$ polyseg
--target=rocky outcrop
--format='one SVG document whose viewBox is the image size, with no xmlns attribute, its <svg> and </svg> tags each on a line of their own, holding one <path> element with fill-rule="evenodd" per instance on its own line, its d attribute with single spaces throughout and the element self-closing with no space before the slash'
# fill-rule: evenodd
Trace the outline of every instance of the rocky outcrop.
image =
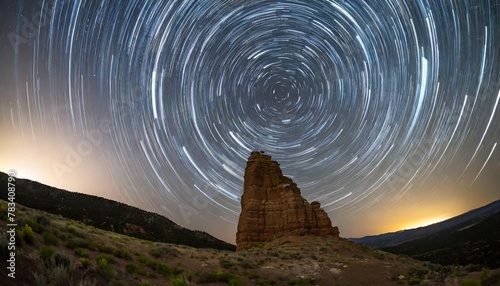
<svg viewBox="0 0 500 286">
<path fill-rule="evenodd" d="M 308 203 L 301 195 L 300 190 L 291 179 L 283 175 L 278 163 L 272 160 L 270 156 L 254 150 L 249 157 L 245 171 L 244 184 L 244 190 L 241 200 L 241 213 L 239 219 L 236 238 L 237 250 L 242 250 L 250 248 L 257 244 L 285 235 L 324 235 L 339 236 L 338 227 L 332 227 L 332 223 L 327 214 L 320 206 L 319 202 Z"/>
</svg>

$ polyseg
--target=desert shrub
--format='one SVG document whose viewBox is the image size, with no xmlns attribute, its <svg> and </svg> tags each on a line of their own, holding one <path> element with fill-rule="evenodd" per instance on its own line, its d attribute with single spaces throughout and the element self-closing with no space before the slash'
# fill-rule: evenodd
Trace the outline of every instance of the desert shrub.
<svg viewBox="0 0 500 286">
<path fill-rule="evenodd" d="M 417 277 L 409 277 L 408 280 L 408 284 L 411 285 L 417 285 L 421 283 L 421 280 Z"/>
<path fill-rule="evenodd" d="M 50 227 L 50 219 L 45 215 L 38 215 L 35 220 L 37 221 L 35 222 L 43 226 Z"/>
<path fill-rule="evenodd" d="M 97 256 L 99 257 L 96 257 L 96 261 L 100 272 L 106 280 L 110 281 L 114 276 L 114 272 L 112 267 L 106 258 Z"/>
<path fill-rule="evenodd" d="M 70 234 L 74 237 L 85 238 L 87 237 L 82 233 L 77 230 L 71 223 L 69 223 L 64 230 L 69 234 Z"/>
<path fill-rule="evenodd" d="M 0 220 L 5 221 L 7 221 L 8 217 L 8 206 L 7 204 L 2 202 L 0 205 Z"/>
<path fill-rule="evenodd" d="M 171 267 L 163 263 L 152 261 L 150 261 L 149 264 L 150 268 L 159 274 L 164 275 L 162 276 L 168 277 L 172 275 L 173 273 L 173 271 Z"/>
<path fill-rule="evenodd" d="M 173 274 L 174 276 L 178 276 L 184 273 L 185 270 L 181 268 L 175 267 L 173 269 Z"/>
<path fill-rule="evenodd" d="M 116 249 L 113 251 L 113 255 L 119 258 L 127 259 L 127 260 L 131 259 L 131 256 L 127 249 L 122 248 L 118 248 L 120 249 Z"/>
<path fill-rule="evenodd" d="M 198 279 L 198 283 L 203 284 L 220 282 L 227 283 L 232 286 L 240 286 L 244 285 L 240 278 L 233 274 L 228 272 L 224 272 L 220 270 L 216 270 L 215 272 L 204 272 L 199 275 Z"/>
<path fill-rule="evenodd" d="M 148 264 L 149 260 L 146 256 L 142 255 L 140 255 L 139 258 L 139 260 L 141 263 Z"/>
<path fill-rule="evenodd" d="M 28 219 L 24 221 L 24 222 L 25 225 L 29 225 L 32 230 L 33 231 L 40 234 L 44 231 L 45 231 L 45 227 L 42 225 L 29 219 Z"/>
<path fill-rule="evenodd" d="M 54 250 L 52 247 L 48 246 L 44 246 L 39 248 L 39 255 L 42 260 L 47 263 L 50 263 L 52 255 L 54 254 Z"/>
<path fill-rule="evenodd" d="M 43 241 L 44 239 L 45 244 L 52 245 L 57 245 L 57 240 L 52 234 L 47 232 L 43 232 L 42 235 Z"/>
<path fill-rule="evenodd" d="M 88 252 L 85 249 L 81 248 L 75 248 L 74 251 L 76 255 L 82 258 L 88 258 L 89 256 Z"/>
<path fill-rule="evenodd" d="M 85 279 L 81 278 L 83 279 L 79 281 L 77 285 L 80 286 L 95 286 L 97 285 L 95 279 L 93 280 Z"/>
<path fill-rule="evenodd" d="M 219 261 L 219 263 L 222 268 L 231 269 L 236 268 L 236 265 L 230 260 L 226 258 L 220 258 Z"/>
<path fill-rule="evenodd" d="M 475 279 L 466 279 L 461 281 L 460 280 L 459 286 L 481 286 L 481 282 L 479 280 Z"/>
<path fill-rule="evenodd" d="M 70 258 L 64 253 L 58 252 L 54 254 L 54 262 L 56 267 L 61 267 L 70 268 L 71 264 Z"/>
<path fill-rule="evenodd" d="M 465 270 L 468 272 L 472 272 L 481 271 L 481 269 L 482 269 L 480 264 L 469 264 L 465 266 Z"/>
<path fill-rule="evenodd" d="M 385 260 L 386 258 L 385 252 L 384 254 L 382 251 L 375 251 L 374 254 L 375 258 L 379 259 L 380 260 Z"/>
<path fill-rule="evenodd" d="M 128 264 L 125 266 L 125 270 L 129 273 L 135 273 L 137 271 L 138 267 L 136 265 L 132 264 Z"/>
<path fill-rule="evenodd" d="M 106 260 L 109 264 L 113 264 L 117 261 L 111 256 L 106 254 L 100 254 L 98 255 L 97 255 L 95 259 L 97 263 L 99 261 L 97 260 L 102 260 L 102 259 Z"/>
<path fill-rule="evenodd" d="M 259 277 L 261 276 L 256 273 L 252 271 L 246 271 L 245 274 L 250 280 L 255 280 L 259 278 L 261 278 Z"/>
<path fill-rule="evenodd" d="M 33 272 L 33 274 L 35 281 L 35 285 L 38 286 L 46 286 L 48 285 L 48 281 L 47 277 L 43 274 L 41 274 Z"/>
<path fill-rule="evenodd" d="M 125 270 L 129 273 L 135 273 L 144 276 L 146 275 L 146 272 L 138 266 L 134 264 L 128 264 L 125 266 Z"/>
<path fill-rule="evenodd" d="M 413 267 L 410 271 L 409 276 L 412 277 L 421 279 L 425 278 L 426 274 L 430 271 L 429 270 L 423 267 Z"/>
<path fill-rule="evenodd" d="M 491 271 L 487 268 L 483 268 L 481 276 L 481 286 L 487 286 L 500 285 L 500 272 L 497 272 L 493 274 L 491 274 Z"/>
<path fill-rule="evenodd" d="M 48 275 L 49 275 L 50 285 L 57 286 L 64 286 L 71 285 L 71 272 L 69 268 L 60 266 L 57 266 L 51 269 L 50 268 Z"/>
<path fill-rule="evenodd" d="M 148 251 L 150 255 L 156 258 L 164 258 L 175 257 L 179 257 L 180 254 L 179 251 L 174 248 L 170 246 L 164 245 L 149 249 Z"/>
<path fill-rule="evenodd" d="M 80 248 L 88 248 L 88 242 L 82 238 L 78 237 L 74 237 L 74 238 L 69 239 L 66 244 L 67 247 L 71 249 Z"/>
<path fill-rule="evenodd" d="M 58 236 L 60 240 L 66 241 L 69 237 L 66 233 L 58 233 L 57 236 Z"/>
<path fill-rule="evenodd" d="M 85 257 L 80 257 L 79 260 L 82 265 L 84 268 L 88 268 L 90 266 L 90 262 L 89 258 Z"/>
<path fill-rule="evenodd" d="M 189 282 L 185 276 L 181 276 L 183 277 L 179 277 L 171 281 L 172 286 L 189 286 L 190 283 Z"/>
<path fill-rule="evenodd" d="M 95 242 L 90 242 L 88 246 L 89 248 L 93 250 L 98 251 L 109 254 L 111 254 L 114 252 L 114 248 L 109 246 L 105 245 Z"/>
<path fill-rule="evenodd" d="M 18 229 L 17 231 L 16 229 L 15 238 L 16 239 L 15 242 L 16 246 L 21 247 L 25 244 L 24 238 L 24 234 L 22 230 Z"/>
<path fill-rule="evenodd" d="M 268 286 L 277 285 L 277 282 L 271 279 L 263 278 L 258 278 L 256 281 L 256 285 Z"/>
<path fill-rule="evenodd" d="M 26 224 L 23 229 L 22 231 L 23 235 L 24 241 L 29 244 L 33 244 L 35 240 L 34 235 L 33 229 L 28 225 Z"/>
<path fill-rule="evenodd" d="M 310 278 L 305 278 L 293 277 L 283 276 L 278 279 L 288 284 L 289 285 L 309 285 L 314 283 L 314 279 Z M 274 284 L 274 282 L 271 283 Z"/>
</svg>

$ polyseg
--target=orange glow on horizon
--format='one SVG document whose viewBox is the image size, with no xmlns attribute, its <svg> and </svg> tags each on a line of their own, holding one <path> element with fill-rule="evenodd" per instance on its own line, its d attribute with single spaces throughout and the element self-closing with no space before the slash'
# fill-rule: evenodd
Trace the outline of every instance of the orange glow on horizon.
<svg viewBox="0 0 500 286">
<path fill-rule="evenodd" d="M 437 217 L 425 218 L 426 219 L 415 220 L 410 223 L 406 224 L 405 223 L 401 229 L 401 230 L 405 230 L 417 228 L 427 226 L 444 221 L 450 218 L 451 217 L 437 216 Z"/>
</svg>

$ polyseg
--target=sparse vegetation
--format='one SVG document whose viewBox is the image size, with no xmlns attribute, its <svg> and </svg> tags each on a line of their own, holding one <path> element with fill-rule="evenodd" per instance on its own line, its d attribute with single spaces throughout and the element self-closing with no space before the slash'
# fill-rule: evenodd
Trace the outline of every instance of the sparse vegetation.
<svg viewBox="0 0 500 286">
<path fill-rule="evenodd" d="M 36 222 L 41 225 L 46 227 L 50 227 L 50 220 L 47 215 L 37 215 L 36 218 Z"/>
<path fill-rule="evenodd" d="M 106 260 L 108 263 L 113 264 L 116 262 L 115 258 L 109 255 L 105 254 L 101 254 L 97 255 L 95 259 L 96 259 L 96 262 L 98 262 L 98 260 Z"/>
<path fill-rule="evenodd" d="M 88 248 L 93 250 L 98 251 L 109 254 L 111 254 L 114 252 L 114 248 L 109 246 L 105 245 L 95 242 L 91 241 L 88 245 Z"/>
<path fill-rule="evenodd" d="M 329 239 L 313 241 L 299 238 L 282 242 L 266 243 L 260 247 L 241 252 L 223 252 L 211 249 L 194 249 L 186 246 L 158 243 L 125 237 L 82 225 L 57 216 L 51 216 L 26 208 L 26 213 L 18 212 L 23 222 L 35 222 L 45 229 L 40 234 L 33 230 L 33 243 L 24 245 L 20 255 L 25 255 L 23 259 L 32 259 L 34 272 L 27 285 L 166 285 L 183 286 L 193 284 L 206 284 L 215 283 L 227 285 L 325 285 L 321 278 L 325 273 L 331 276 L 340 273 L 345 273 L 360 280 L 351 281 L 333 280 L 331 285 L 370 285 L 370 281 L 363 280 L 362 276 L 349 273 L 356 266 L 362 265 L 366 271 L 379 271 L 381 264 L 392 266 L 386 270 L 390 276 L 381 277 L 382 280 L 392 277 L 393 284 L 410 285 L 442 285 L 448 276 L 458 280 L 459 285 L 498 285 L 500 280 L 500 271 L 485 269 L 471 277 L 468 272 L 481 270 L 476 263 L 464 267 L 446 266 L 428 262 L 421 262 L 356 245 L 342 240 Z M 0 235 L 0 246 L 7 243 L 5 235 Z M 20 235 L 25 235 L 25 226 L 18 229 Z M 34 251 L 35 255 L 26 255 Z"/>
<path fill-rule="evenodd" d="M 459 286 L 481 286 L 481 282 L 477 279 L 464 279 L 466 280 L 462 280 L 459 284 Z"/>
<path fill-rule="evenodd" d="M 56 267 L 63 267 L 70 268 L 71 263 L 70 260 L 70 258 L 64 253 L 58 252 L 54 254 L 54 263 Z"/>
<path fill-rule="evenodd" d="M 120 249 L 116 249 L 113 251 L 113 255 L 119 258 L 121 258 L 129 260 L 131 259 L 131 256 L 127 249 L 122 248 L 118 248 Z"/>
<path fill-rule="evenodd" d="M 171 281 L 172 285 L 173 286 L 189 286 L 190 284 L 186 277 L 184 276 L 176 278 L 175 279 Z"/>
<path fill-rule="evenodd" d="M 55 252 L 53 248 L 49 246 L 41 246 L 39 250 L 39 255 L 41 259 L 45 262 L 50 263 L 52 256 L 54 253 Z"/>
<path fill-rule="evenodd" d="M 88 248 L 88 242 L 84 239 L 80 237 L 74 237 L 76 238 L 72 238 L 67 241 L 66 246 L 67 247 L 74 250 L 76 248 Z"/>
<path fill-rule="evenodd" d="M 227 283 L 232 286 L 238 286 L 243 285 L 243 283 L 240 278 L 231 273 L 222 271 L 221 270 L 217 270 L 213 272 L 205 272 L 201 273 L 199 277 L 197 282 L 202 284 L 215 283 L 220 282 Z"/>
<path fill-rule="evenodd" d="M 45 243 L 45 244 L 50 245 L 57 245 L 57 240 L 52 234 L 45 231 L 42 233 L 42 237 Z"/>
<path fill-rule="evenodd" d="M 180 253 L 175 249 L 174 248 L 167 245 L 163 245 L 165 246 L 156 246 L 148 250 L 149 254 L 154 257 L 157 258 L 164 258 L 179 257 Z"/>
<path fill-rule="evenodd" d="M 96 261 L 99 268 L 99 270 L 105 279 L 109 281 L 114 277 L 114 271 L 110 263 L 106 258 L 102 256 L 98 256 L 97 258 L 96 256 Z"/>
<path fill-rule="evenodd" d="M 500 272 L 497 271 L 497 272 L 493 274 L 488 268 L 484 268 L 482 269 L 481 280 L 481 286 L 487 286 L 500 285 Z"/>
<path fill-rule="evenodd" d="M 44 230 L 45 232 L 45 227 L 42 225 L 30 219 L 26 219 L 25 221 L 24 219 L 24 224 L 30 226 L 30 227 L 32 230 L 32 232 L 35 232 L 41 234 Z"/>
<path fill-rule="evenodd" d="M 220 258 L 219 261 L 220 266 L 223 268 L 228 269 L 232 269 L 236 268 L 236 264 L 232 261 L 226 258 Z"/>
<path fill-rule="evenodd" d="M 77 256 L 81 258 L 88 258 L 89 256 L 89 255 L 88 251 L 82 248 L 75 248 L 74 251 Z"/>
<path fill-rule="evenodd" d="M 22 236 L 24 241 L 29 244 L 33 244 L 35 242 L 33 229 L 28 225 L 26 224 L 23 229 L 22 232 Z"/>
<path fill-rule="evenodd" d="M 83 268 L 87 268 L 89 267 L 91 263 L 89 258 L 84 257 L 80 257 L 79 260 Z"/>
</svg>

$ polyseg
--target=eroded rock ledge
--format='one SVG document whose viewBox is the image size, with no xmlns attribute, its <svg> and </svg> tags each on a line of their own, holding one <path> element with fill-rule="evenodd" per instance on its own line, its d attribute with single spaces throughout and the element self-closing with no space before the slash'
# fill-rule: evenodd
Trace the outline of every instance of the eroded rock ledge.
<svg viewBox="0 0 500 286">
<path fill-rule="evenodd" d="M 245 171 L 244 184 L 244 190 L 241 200 L 241 206 L 242 210 L 239 219 L 236 240 L 238 251 L 250 248 L 257 244 L 271 240 L 286 235 L 314 235 L 319 236 L 324 235 L 339 236 L 338 228 L 333 226 L 327 214 L 320 206 L 319 202 L 308 203 L 301 195 L 300 190 L 291 179 L 283 175 L 278 163 L 272 160 L 270 156 L 254 150 L 248 159 Z"/>
</svg>

